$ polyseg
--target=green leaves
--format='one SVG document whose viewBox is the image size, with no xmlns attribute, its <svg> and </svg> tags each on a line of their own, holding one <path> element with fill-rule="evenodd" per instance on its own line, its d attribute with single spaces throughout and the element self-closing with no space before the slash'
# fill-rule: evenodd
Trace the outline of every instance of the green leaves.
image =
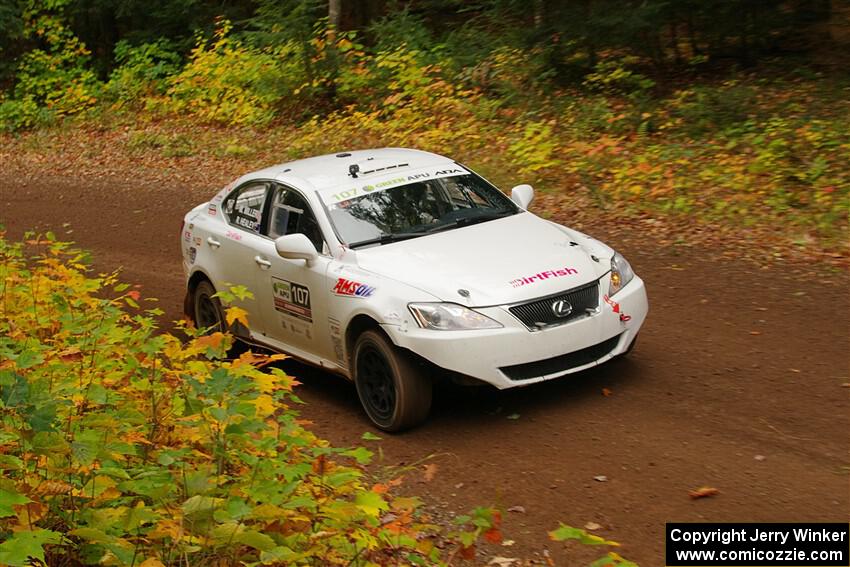
<svg viewBox="0 0 850 567">
<path fill-rule="evenodd" d="M 50 544 L 58 544 L 61 540 L 61 534 L 45 529 L 37 529 L 33 531 L 16 532 L 8 539 L 0 544 L 0 564 L 7 565 L 11 567 L 24 567 L 32 565 L 32 558 L 44 563 L 45 557 L 43 546 Z"/>
<path fill-rule="evenodd" d="M 15 505 L 21 505 L 32 501 L 30 499 L 20 493 L 2 488 L 0 488 L 0 518 L 10 516 L 14 516 L 16 512 L 13 507 Z"/>
<path fill-rule="evenodd" d="M 582 529 L 573 527 L 560 523 L 557 529 L 549 532 L 549 537 L 554 541 L 576 540 L 580 543 L 586 545 L 594 545 L 619 546 L 619 543 L 606 540 L 598 536 L 589 533 Z"/>
<path fill-rule="evenodd" d="M 355 498 L 355 505 L 369 516 L 377 517 L 380 512 L 387 510 L 390 507 L 381 495 L 371 491 L 364 491 L 358 493 Z"/>
</svg>

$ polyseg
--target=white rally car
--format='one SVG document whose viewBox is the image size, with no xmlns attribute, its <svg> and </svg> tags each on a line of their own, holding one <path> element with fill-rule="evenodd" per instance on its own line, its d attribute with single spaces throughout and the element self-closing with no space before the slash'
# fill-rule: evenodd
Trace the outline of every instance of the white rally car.
<svg viewBox="0 0 850 567">
<path fill-rule="evenodd" d="M 186 215 L 181 237 L 187 283 L 186 310 L 200 328 L 225 326 L 217 291 L 239 283 L 253 291 L 253 298 L 235 302 L 248 312 L 250 329 L 234 329 L 245 341 L 261 344 L 352 379 L 367 415 L 381 430 L 396 431 L 421 423 L 430 409 L 434 366 L 505 389 L 531 384 L 588 368 L 629 351 L 649 309 L 644 285 L 625 259 L 603 243 L 577 231 L 543 219 L 526 210 L 534 192 L 528 184 L 515 187 L 510 198 L 480 176 L 449 158 L 405 148 L 345 152 L 295 161 L 246 174 Z"/>
</svg>

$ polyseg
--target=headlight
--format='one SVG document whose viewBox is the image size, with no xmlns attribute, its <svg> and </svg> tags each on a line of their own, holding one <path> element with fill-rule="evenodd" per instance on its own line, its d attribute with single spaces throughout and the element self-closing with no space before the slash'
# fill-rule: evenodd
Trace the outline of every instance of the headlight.
<svg viewBox="0 0 850 567">
<path fill-rule="evenodd" d="M 634 278 L 634 273 L 628 261 L 619 253 L 615 253 L 611 260 L 611 272 L 608 296 L 611 297 L 628 284 Z"/>
<path fill-rule="evenodd" d="M 419 303 L 407 305 L 420 327 L 436 330 L 460 330 L 483 329 L 502 328 L 501 324 L 489 317 L 460 305 L 451 303 Z"/>
</svg>

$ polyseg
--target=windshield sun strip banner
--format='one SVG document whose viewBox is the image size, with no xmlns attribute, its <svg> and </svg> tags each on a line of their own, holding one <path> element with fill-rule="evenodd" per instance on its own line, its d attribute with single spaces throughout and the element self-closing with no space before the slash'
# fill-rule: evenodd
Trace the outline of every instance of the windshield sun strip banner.
<svg viewBox="0 0 850 567">
<path fill-rule="evenodd" d="M 427 168 L 406 174 L 397 174 L 393 177 L 368 184 L 365 179 L 362 184 L 357 184 L 357 179 L 353 180 L 348 188 L 334 188 L 322 190 L 317 192 L 324 203 L 331 205 L 377 192 L 406 185 L 415 182 L 470 174 L 469 171 L 455 164 Z"/>
</svg>

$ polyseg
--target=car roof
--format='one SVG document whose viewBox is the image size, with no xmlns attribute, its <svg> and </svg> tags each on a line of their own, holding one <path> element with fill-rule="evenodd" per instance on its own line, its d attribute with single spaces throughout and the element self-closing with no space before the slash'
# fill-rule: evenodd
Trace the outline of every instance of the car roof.
<svg viewBox="0 0 850 567">
<path fill-rule="evenodd" d="M 389 173 L 400 172 L 426 167 L 455 163 L 446 157 L 424 151 L 400 148 L 382 148 L 341 152 L 308 158 L 280 164 L 253 172 L 244 177 L 244 180 L 260 178 L 284 180 L 288 178 L 299 178 L 309 183 L 317 190 L 335 187 L 351 182 L 352 178 L 350 168 L 356 165 L 359 169 L 357 179 L 368 179 Z"/>
</svg>

